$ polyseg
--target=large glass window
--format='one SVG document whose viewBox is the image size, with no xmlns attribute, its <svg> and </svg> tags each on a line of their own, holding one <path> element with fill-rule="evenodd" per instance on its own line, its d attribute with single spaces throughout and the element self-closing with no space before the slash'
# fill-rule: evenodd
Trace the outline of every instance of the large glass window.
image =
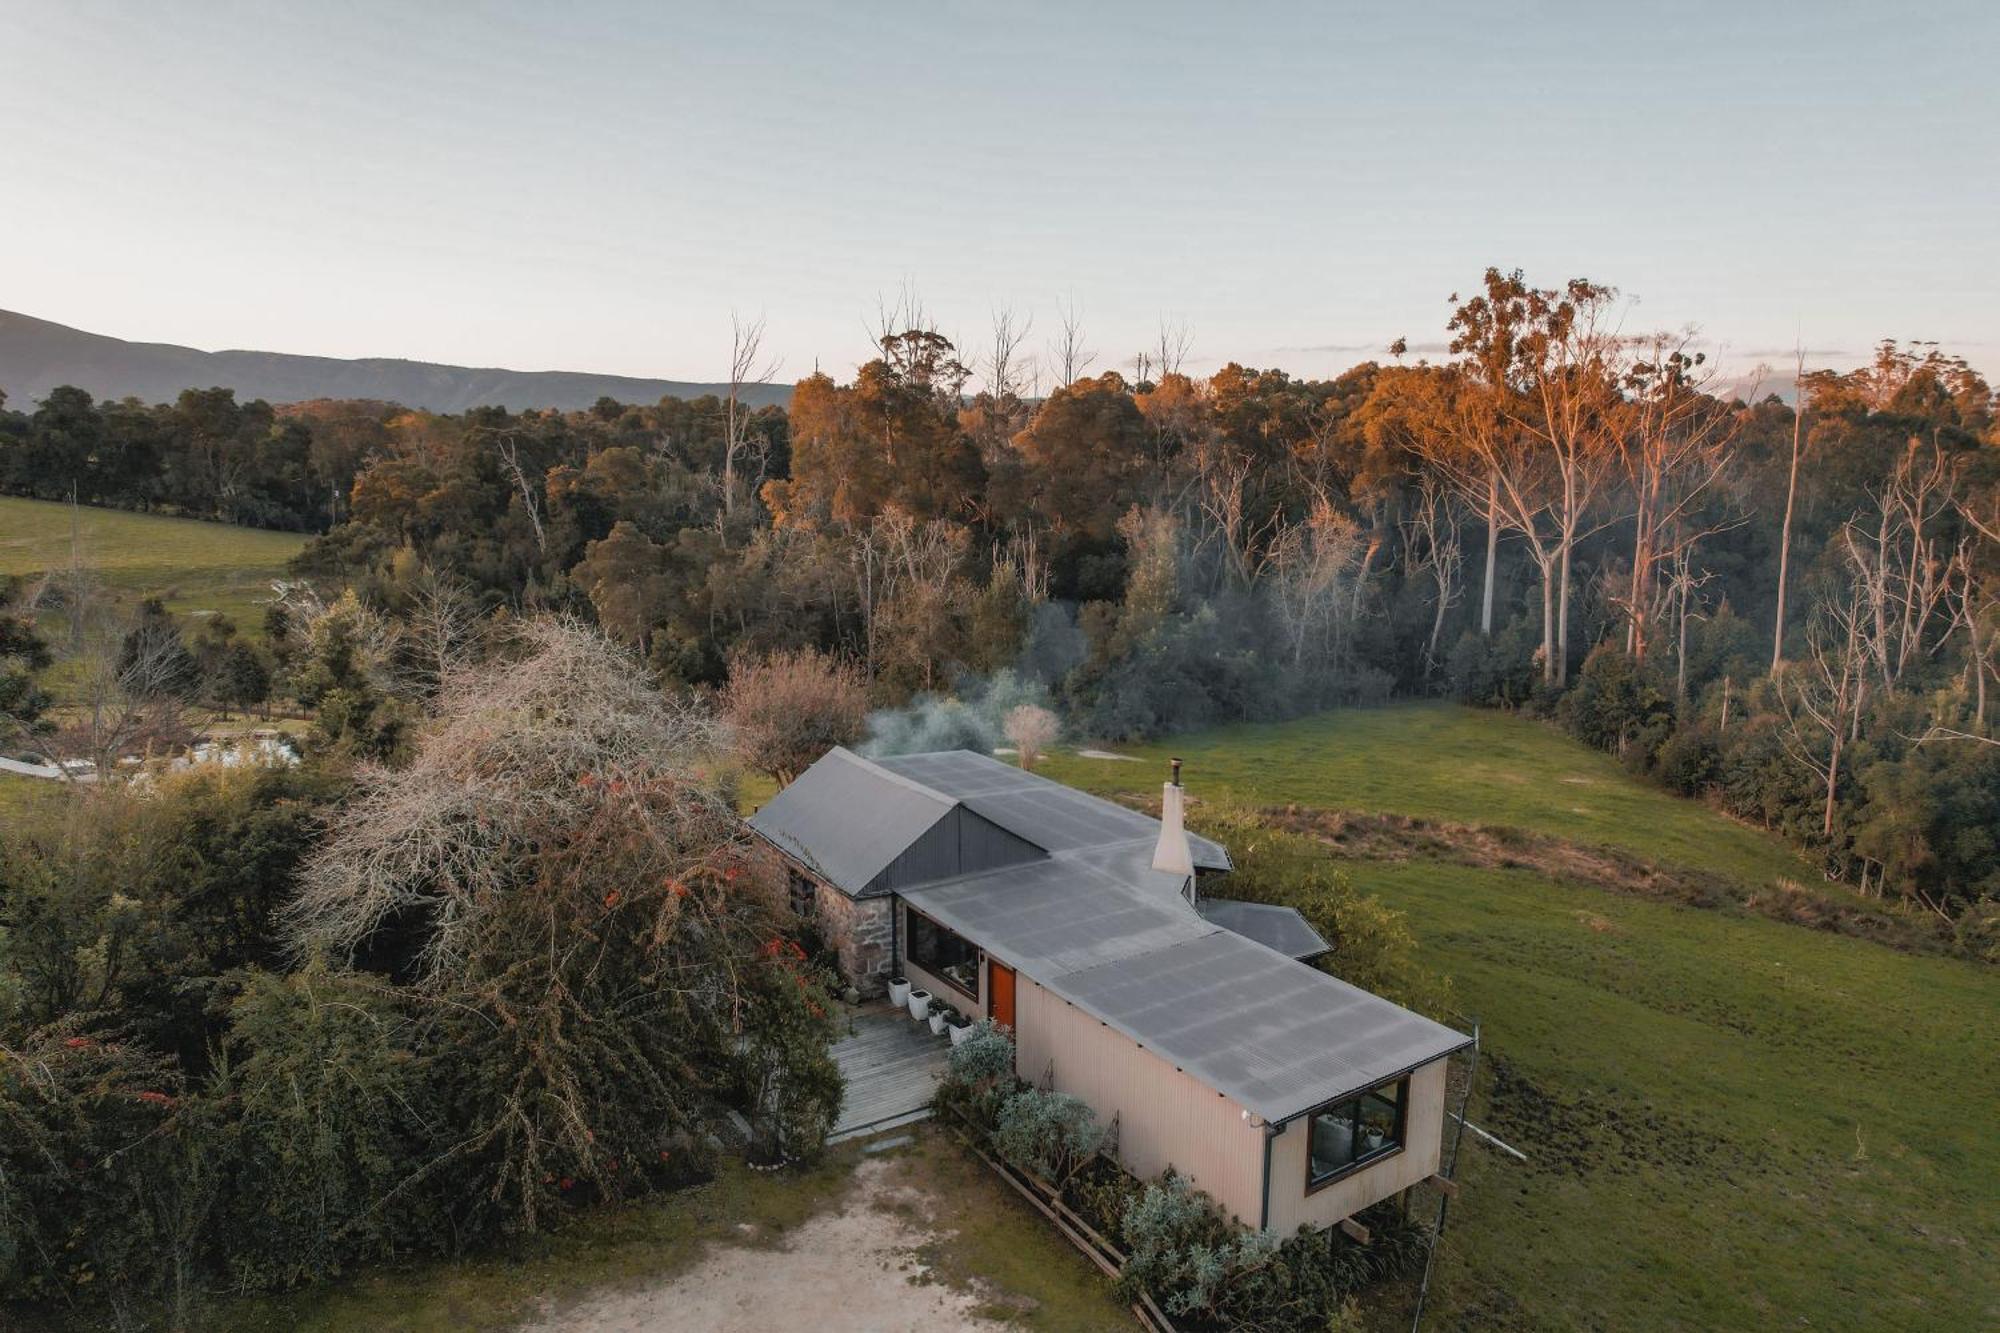
<svg viewBox="0 0 2000 1333">
<path fill-rule="evenodd" d="M 1388 1155 L 1402 1148 L 1408 1081 L 1403 1078 L 1318 1110 L 1310 1118 L 1308 1187 L 1320 1185 L 1371 1161 Z"/>
<path fill-rule="evenodd" d="M 907 960 L 958 988 L 969 998 L 976 1000 L 979 981 L 979 953 L 976 946 L 938 923 L 912 910 L 908 914 Z"/>
</svg>

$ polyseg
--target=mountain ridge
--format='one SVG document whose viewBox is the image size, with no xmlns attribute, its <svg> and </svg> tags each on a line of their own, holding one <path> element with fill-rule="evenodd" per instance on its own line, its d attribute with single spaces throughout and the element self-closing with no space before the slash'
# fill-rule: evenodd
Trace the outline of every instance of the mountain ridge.
<svg viewBox="0 0 2000 1333">
<path fill-rule="evenodd" d="M 232 388 L 240 400 L 263 399 L 274 404 L 323 399 L 371 399 L 439 412 L 459 412 L 478 406 L 580 410 L 607 396 L 624 403 L 652 404 L 662 397 L 691 398 L 727 392 L 727 384 L 568 371 L 527 371 L 383 357 L 343 358 L 241 349 L 207 351 L 175 344 L 126 340 L 0 309 L 0 387 L 10 405 L 25 411 L 59 385 L 74 385 L 103 400 L 136 397 L 150 403 L 172 401 L 184 388 Z M 790 385 L 758 384 L 744 387 L 742 398 L 753 407 L 788 404 Z"/>
</svg>

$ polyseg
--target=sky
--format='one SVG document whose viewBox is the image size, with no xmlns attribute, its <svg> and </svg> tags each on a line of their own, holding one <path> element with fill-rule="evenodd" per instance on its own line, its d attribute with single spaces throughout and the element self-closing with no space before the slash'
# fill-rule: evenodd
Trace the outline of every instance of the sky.
<svg viewBox="0 0 2000 1333">
<path fill-rule="evenodd" d="M 731 312 L 765 319 L 780 378 L 853 372 L 879 306 L 913 290 L 942 331 L 977 349 L 1000 308 L 1034 320 L 1027 349 L 1043 348 L 1064 305 L 1078 311 L 1099 369 L 1126 366 L 1166 322 L 1189 331 L 1194 370 L 1231 360 L 1328 375 L 1407 337 L 1415 355 L 1439 355 L 1450 298 L 1497 264 L 1545 285 L 1582 275 L 1620 288 L 1633 332 L 1698 325 L 1723 362 L 1854 364 L 1882 337 L 1933 339 L 2000 374 L 2000 4 L 1756 4 L 891 4 L 226 4 L 0 0 L 0 307 L 120 337 L 191 345 L 704 379 L 726 374 Z"/>
</svg>

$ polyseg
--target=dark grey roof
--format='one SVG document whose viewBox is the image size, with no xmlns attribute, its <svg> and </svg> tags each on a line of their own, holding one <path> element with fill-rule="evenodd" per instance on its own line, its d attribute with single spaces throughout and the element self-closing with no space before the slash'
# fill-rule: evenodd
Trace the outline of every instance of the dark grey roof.
<svg viewBox="0 0 2000 1333">
<path fill-rule="evenodd" d="M 1050 853 L 1043 858 L 896 888 L 910 903 L 1035 981 L 1274 1124 L 1443 1056 L 1469 1042 L 1456 1032 L 1286 956 L 1289 950 L 1259 942 L 1284 910 L 1205 899 L 1206 916 L 1181 897 L 1182 880 L 1150 868 L 1158 821 L 985 757 L 961 752 L 868 761 L 836 749 L 765 806 L 750 822 L 761 834 L 857 896 L 952 809 L 961 807 Z M 1190 838 L 1198 867 L 1227 868 L 1228 854 L 1212 841 Z M 1302 918 L 1295 927 L 1324 947 Z"/>
<path fill-rule="evenodd" d="M 1177 897 L 1154 896 L 1072 855 L 1044 861 L 903 891 L 908 902 L 1025 975 L 1275 1124 L 1458 1050 L 1469 1038 L 1200 916 Z"/>
<path fill-rule="evenodd" d="M 836 886 L 855 896 L 863 895 L 878 874 L 953 809 L 954 801 L 836 747 L 765 804 L 749 821 L 752 828 Z"/>
<path fill-rule="evenodd" d="M 1280 1123 L 1331 1100 L 1387 1080 L 1462 1047 L 1468 1039 L 1432 1021 L 1227 930 L 1214 929 L 1205 935 L 1106 965 L 1068 974 L 1043 984 L 1272 1123 Z"/>
<path fill-rule="evenodd" d="M 1160 822 L 1137 811 L 986 756 L 961 750 L 883 758 L 871 762 L 946 796 L 959 800 L 986 818 L 1055 854 L 1141 838 L 1148 840 L 1148 859 Z M 1225 871 L 1232 867 L 1226 849 L 1211 840 L 1190 834 L 1189 839 L 1197 869 Z"/>
<path fill-rule="evenodd" d="M 1204 897 L 1197 904 L 1197 911 L 1205 920 L 1256 941 L 1291 958 L 1305 960 L 1329 951 L 1329 944 L 1295 908 L 1283 906 Z"/>
</svg>

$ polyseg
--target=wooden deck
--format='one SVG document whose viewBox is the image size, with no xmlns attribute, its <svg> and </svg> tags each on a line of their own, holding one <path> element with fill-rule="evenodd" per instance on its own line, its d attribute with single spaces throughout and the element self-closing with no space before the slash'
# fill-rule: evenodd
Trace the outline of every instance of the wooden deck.
<svg viewBox="0 0 2000 1333">
<path fill-rule="evenodd" d="M 935 1083 L 947 1063 L 949 1039 L 932 1035 L 927 1024 L 912 1020 L 906 1010 L 882 1001 L 847 1009 L 852 1034 L 835 1043 L 831 1052 L 846 1080 L 846 1099 L 829 1138 L 829 1143 L 880 1132 L 927 1118 Z"/>
</svg>

